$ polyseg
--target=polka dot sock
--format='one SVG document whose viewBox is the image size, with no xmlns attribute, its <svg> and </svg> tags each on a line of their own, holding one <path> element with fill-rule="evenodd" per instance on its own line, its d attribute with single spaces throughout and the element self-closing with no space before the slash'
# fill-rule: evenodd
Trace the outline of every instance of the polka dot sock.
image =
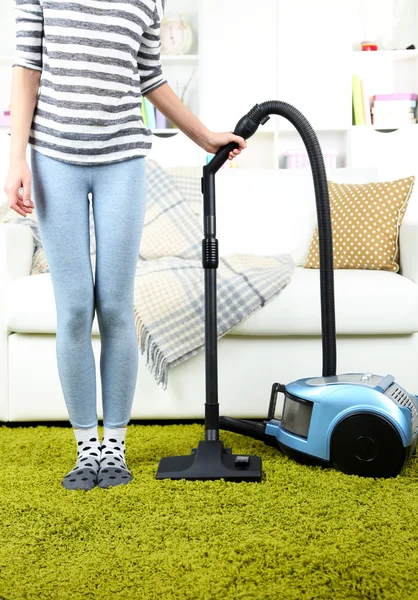
<svg viewBox="0 0 418 600">
<path fill-rule="evenodd" d="M 104 435 L 101 446 L 100 467 L 98 473 L 98 487 L 105 488 L 122 484 L 127 484 L 133 477 L 125 462 L 125 439 L 127 428 L 109 428 L 104 426 Z"/>
<path fill-rule="evenodd" d="M 77 429 L 73 430 L 76 437 L 78 458 L 75 467 L 62 479 L 62 484 L 66 489 L 73 490 L 79 489 L 86 490 L 92 489 L 97 483 L 97 476 L 99 468 L 100 452 L 100 445 L 98 433 L 98 425 L 94 427 L 86 429 Z"/>
</svg>

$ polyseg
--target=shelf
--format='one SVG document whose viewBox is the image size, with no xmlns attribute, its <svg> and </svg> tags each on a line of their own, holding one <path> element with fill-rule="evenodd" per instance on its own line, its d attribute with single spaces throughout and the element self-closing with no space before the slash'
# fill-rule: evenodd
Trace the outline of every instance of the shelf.
<svg viewBox="0 0 418 600">
<path fill-rule="evenodd" d="M 371 125 L 352 125 L 351 128 L 353 130 L 357 130 L 361 128 L 365 130 L 385 131 L 390 132 L 400 130 L 413 130 L 418 128 L 418 124 L 413 123 L 411 124 L 394 126 L 392 127 L 382 127 Z"/>
<path fill-rule="evenodd" d="M 151 129 L 152 133 L 155 134 L 175 134 L 179 132 L 181 130 L 177 128 L 161 128 L 159 129 Z"/>
<path fill-rule="evenodd" d="M 383 58 L 388 58 L 398 60 L 403 60 L 416 59 L 418 56 L 418 50 L 408 50 L 385 50 L 369 51 L 353 50 L 353 55 L 374 55 L 374 59 L 378 57 Z"/>
</svg>

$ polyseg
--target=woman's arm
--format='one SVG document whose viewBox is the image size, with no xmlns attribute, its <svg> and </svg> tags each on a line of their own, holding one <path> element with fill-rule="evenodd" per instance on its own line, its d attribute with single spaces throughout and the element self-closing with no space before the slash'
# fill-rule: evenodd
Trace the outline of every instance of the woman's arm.
<svg viewBox="0 0 418 600">
<path fill-rule="evenodd" d="M 198 145 L 210 153 L 216 153 L 220 147 L 234 141 L 238 143 L 240 147 L 230 152 L 229 159 L 231 160 L 243 150 L 247 145 L 245 139 L 230 132 L 218 133 L 210 131 L 183 103 L 168 84 L 164 83 L 154 90 L 145 95 L 157 109 Z"/>
<path fill-rule="evenodd" d="M 16 51 L 13 66 L 13 71 L 11 97 L 11 130 L 10 163 L 9 172 L 4 187 L 11 208 L 23 216 L 32 211 L 33 204 L 31 200 L 31 174 L 26 159 L 26 149 L 29 138 L 31 126 L 36 105 L 42 67 L 42 53 L 43 11 L 39 0 L 16 0 Z M 19 188 L 23 188 L 23 199 L 19 194 Z M 29 203 L 29 208 L 25 205 L 25 201 Z"/>
<path fill-rule="evenodd" d="M 13 70 L 11 97 L 11 132 L 10 159 L 11 163 L 22 160 L 26 160 L 26 149 L 28 141 L 35 108 L 36 106 L 41 73 L 39 71 L 16 66 Z"/>
<path fill-rule="evenodd" d="M 9 172 L 4 187 L 10 207 L 25 218 L 28 212 L 32 213 L 34 205 L 31 199 L 31 173 L 26 160 L 26 150 L 37 99 L 40 77 L 40 71 L 17 66 L 13 70 L 11 98 L 11 135 Z M 19 193 L 19 188 L 23 188 L 23 197 Z"/>
<path fill-rule="evenodd" d="M 144 32 L 138 55 L 138 65 L 141 82 L 141 92 L 144 97 L 146 96 L 157 109 L 198 145 L 210 153 L 216 153 L 219 148 L 233 141 L 239 144 L 239 148 L 235 149 L 229 153 L 230 161 L 247 146 L 246 141 L 241 137 L 236 135 L 231 132 L 217 133 L 210 131 L 183 103 L 177 96 L 167 82 L 161 67 L 161 43 L 160 30 L 163 17 L 165 4 L 164 0 L 156 0 L 156 5 L 153 24 Z"/>
<path fill-rule="evenodd" d="M 13 70 L 11 98 L 11 128 L 10 161 L 9 171 L 4 188 L 8 198 L 9 206 L 25 218 L 28 213 L 32 213 L 33 203 L 31 199 L 31 173 L 26 160 L 26 149 L 28 141 L 36 103 L 40 79 L 40 71 L 17 66 Z M 23 188 L 23 197 L 19 195 L 19 188 Z"/>
</svg>

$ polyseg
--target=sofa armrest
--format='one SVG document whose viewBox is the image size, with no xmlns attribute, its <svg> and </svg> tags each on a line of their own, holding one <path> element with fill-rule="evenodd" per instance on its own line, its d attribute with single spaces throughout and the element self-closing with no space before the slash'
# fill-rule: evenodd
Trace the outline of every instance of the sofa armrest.
<svg viewBox="0 0 418 600">
<path fill-rule="evenodd" d="M 8 284 L 13 280 L 21 277 L 30 275 L 33 257 L 34 243 L 31 227 L 17 223 L 1 222 L 0 227 L 0 421 L 8 421 L 9 410 L 8 403 L 8 352 L 7 347 L 9 330 L 7 324 L 7 308 Z"/>
<path fill-rule="evenodd" d="M 30 275 L 32 264 L 34 248 L 34 241 L 31 229 L 29 226 L 17 223 L 9 223 L 0 223 L 0 287 L 7 284 L 10 281 L 17 278 Z"/>
<path fill-rule="evenodd" d="M 405 222 L 401 224 L 400 231 L 400 273 L 411 280 L 418 284 L 418 223 L 410 222 Z"/>
</svg>

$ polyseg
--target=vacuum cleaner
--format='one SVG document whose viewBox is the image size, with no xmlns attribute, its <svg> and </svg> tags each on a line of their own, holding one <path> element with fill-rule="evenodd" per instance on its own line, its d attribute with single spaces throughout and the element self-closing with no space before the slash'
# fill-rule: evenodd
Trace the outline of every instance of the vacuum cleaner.
<svg viewBox="0 0 418 600">
<path fill-rule="evenodd" d="M 307 119 L 294 107 L 282 101 L 268 101 L 255 105 L 237 124 L 233 133 L 247 139 L 274 114 L 287 118 L 300 134 L 308 154 L 314 182 L 319 239 L 322 352 L 323 367 L 322 376 L 300 379 L 285 385 L 275 382 L 272 386 L 267 419 L 261 423 L 248 420 L 219 416 L 217 358 L 217 302 L 216 271 L 219 261 L 219 250 L 216 235 L 215 194 L 215 174 L 228 158 L 229 152 L 240 145 L 232 142 L 220 148 L 209 163 L 203 167 L 202 188 L 204 207 L 204 238 L 202 242 L 202 265 L 205 271 L 205 437 L 189 455 L 161 458 L 156 479 L 215 480 L 260 482 L 262 478 L 262 462 L 260 457 L 236 454 L 219 439 L 219 428 L 260 440 L 305 464 L 331 466 L 347 474 L 369 477 L 394 477 L 400 473 L 411 455 L 415 455 L 418 435 L 418 396 L 409 393 L 389 374 L 384 376 L 366 372 L 336 375 L 336 345 L 332 235 L 327 177 L 322 152 L 316 135 Z M 282 415 L 276 415 L 278 393 L 284 396 Z"/>
</svg>

